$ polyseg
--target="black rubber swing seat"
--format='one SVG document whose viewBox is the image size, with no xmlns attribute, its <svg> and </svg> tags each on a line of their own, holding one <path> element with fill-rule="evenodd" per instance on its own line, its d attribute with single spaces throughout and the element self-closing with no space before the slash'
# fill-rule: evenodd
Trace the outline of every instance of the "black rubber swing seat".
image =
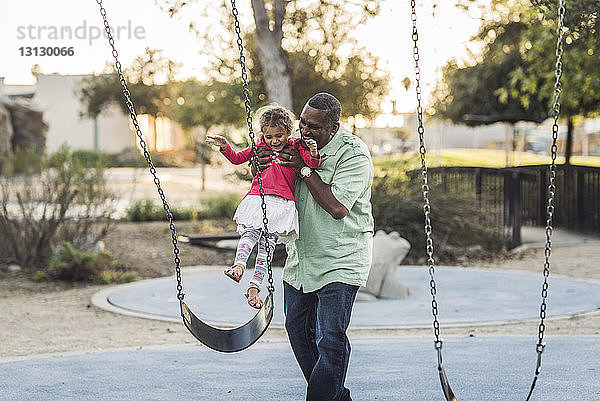
<svg viewBox="0 0 600 401">
<path fill-rule="evenodd" d="M 273 306 L 272 295 L 270 292 L 265 299 L 262 307 L 251 320 L 241 326 L 231 329 L 218 328 L 205 323 L 196 316 L 182 300 L 180 303 L 183 323 L 195 338 L 208 347 L 216 351 L 223 352 L 236 352 L 241 351 L 249 347 L 257 341 L 264 333 L 267 329 L 273 317 Z"/>
<path fill-rule="evenodd" d="M 444 369 L 443 367 L 439 367 L 438 370 L 441 384 L 444 395 L 447 401 L 457 401 L 457 399 L 453 392 L 451 388 Z"/>
</svg>

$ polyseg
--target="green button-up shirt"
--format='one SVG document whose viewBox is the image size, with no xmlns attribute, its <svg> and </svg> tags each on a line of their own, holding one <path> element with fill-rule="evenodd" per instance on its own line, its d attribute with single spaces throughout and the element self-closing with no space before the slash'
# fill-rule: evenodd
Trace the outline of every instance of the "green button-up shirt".
<svg viewBox="0 0 600 401">
<path fill-rule="evenodd" d="M 334 196 L 350 212 L 342 219 L 336 220 L 315 201 L 302 179 L 296 181 L 295 191 L 299 220 L 299 235 L 297 240 L 286 245 L 288 255 L 283 272 L 283 280 L 297 289 L 302 289 L 305 293 L 315 291 L 332 282 L 340 282 L 352 285 L 364 286 L 367 280 L 372 258 L 372 241 L 374 226 L 370 201 L 373 178 L 373 165 L 368 148 L 364 142 L 341 126 L 329 143 L 319 150 L 323 162 L 316 171 L 324 183 L 330 185 Z"/>
</svg>

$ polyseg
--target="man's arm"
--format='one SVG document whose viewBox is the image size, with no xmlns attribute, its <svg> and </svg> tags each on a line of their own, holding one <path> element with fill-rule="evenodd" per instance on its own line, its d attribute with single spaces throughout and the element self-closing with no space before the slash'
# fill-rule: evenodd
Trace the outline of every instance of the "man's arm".
<svg viewBox="0 0 600 401">
<path fill-rule="evenodd" d="M 310 176 L 303 179 L 313 197 L 318 204 L 331 215 L 334 219 L 338 220 L 344 218 L 348 214 L 349 210 L 339 202 L 332 193 L 331 186 L 323 182 L 317 173 L 313 171 Z"/>
<path fill-rule="evenodd" d="M 339 202 L 332 193 L 331 186 L 323 182 L 317 173 L 313 171 L 310 176 L 303 179 L 316 202 L 336 220 L 344 218 L 349 213 L 348 209 Z M 280 161 L 280 165 L 289 167 L 298 173 L 302 167 L 306 165 L 302 159 L 299 150 L 290 145 L 284 148 L 280 153 L 280 157 L 289 161 L 286 162 Z"/>
</svg>

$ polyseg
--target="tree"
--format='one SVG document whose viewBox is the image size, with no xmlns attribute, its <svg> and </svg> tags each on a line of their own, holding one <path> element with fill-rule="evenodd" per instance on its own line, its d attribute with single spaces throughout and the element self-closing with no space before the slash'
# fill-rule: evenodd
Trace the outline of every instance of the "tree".
<svg viewBox="0 0 600 401">
<path fill-rule="evenodd" d="M 456 60 L 452 60 L 443 67 L 443 82 L 439 83 L 434 96 L 436 100 L 434 104 L 435 113 L 454 122 L 473 126 L 498 122 L 537 121 L 543 120 L 547 116 L 546 103 L 551 95 L 549 91 L 543 99 L 531 99 L 527 102 L 509 101 L 509 94 L 507 90 L 507 76 L 513 71 L 519 68 L 524 68 L 520 45 L 521 36 L 528 27 L 526 23 L 511 21 L 504 24 L 489 24 L 482 27 L 476 38 L 486 43 L 480 55 L 475 56 L 470 65 L 459 67 Z"/>
<path fill-rule="evenodd" d="M 567 120 L 567 136 L 565 148 L 565 164 L 570 164 L 574 133 L 574 119 L 579 116 L 584 117 L 598 115 L 600 111 L 600 75 L 598 71 L 598 58 L 600 54 L 600 48 L 595 18 L 590 21 L 590 28 L 586 29 L 581 17 L 573 16 L 568 21 L 577 25 L 565 28 L 564 49 L 562 65 L 563 73 L 561 79 L 560 112 L 562 117 Z M 512 98 L 523 103 L 544 100 L 540 94 L 553 94 L 555 82 L 556 21 L 536 19 L 532 17 L 529 29 L 522 35 L 521 44 L 525 49 L 523 58 L 528 69 L 517 68 L 509 74 L 510 81 L 507 90 L 517 94 Z M 550 110 L 554 101 L 554 96 L 545 102 Z M 531 85 L 532 77 L 537 77 L 540 85 Z M 585 7 L 590 1 L 580 1 L 578 7 Z"/>
<path fill-rule="evenodd" d="M 254 17 L 256 28 L 256 52 L 266 78 L 265 85 L 270 98 L 288 108 L 292 108 L 291 79 L 291 69 L 288 57 L 282 46 L 283 34 L 283 24 L 286 11 L 286 7 L 289 0 L 272 0 L 270 7 L 272 12 L 270 17 L 264 0 L 252 0 L 252 7 L 254 11 Z"/>
<path fill-rule="evenodd" d="M 205 133 L 217 126 L 222 127 L 229 125 L 240 125 L 245 119 L 245 111 L 243 99 L 238 95 L 239 85 L 235 83 L 213 81 L 206 83 L 201 83 L 194 79 L 190 79 L 175 84 L 173 90 L 173 100 L 169 102 L 170 106 L 165 110 L 165 115 L 174 121 L 178 122 L 189 135 L 190 144 L 196 154 L 201 167 L 202 190 L 205 190 L 205 168 L 210 161 L 211 147 L 206 144 L 204 140 Z M 204 127 L 204 134 L 196 136 L 192 135 L 191 131 L 199 127 Z"/>
<path fill-rule="evenodd" d="M 576 32 L 587 38 L 594 38 L 600 41 L 600 22 L 598 19 L 598 10 L 600 10 L 600 0 L 570 0 L 565 2 L 565 24 L 571 32 Z M 557 14 L 557 4 L 556 0 L 531 0 L 532 6 L 539 6 L 541 10 L 545 14 L 548 19 L 553 19 Z"/>
<path fill-rule="evenodd" d="M 389 77 L 377 75 L 377 60 L 367 52 L 350 56 L 344 63 L 343 67 L 336 71 L 331 70 L 322 73 L 318 72 L 319 57 L 315 54 L 301 50 L 301 51 L 289 53 L 292 69 L 291 76 L 293 92 L 291 109 L 298 115 L 309 98 L 316 93 L 325 91 L 335 94 L 342 105 L 342 118 L 357 115 L 372 116 L 378 113 L 380 109 L 380 101 L 388 92 Z M 260 65 L 255 64 L 251 71 L 253 76 L 258 78 L 260 83 L 256 88 L 260 88 L 266 80 Z M 258 101 L 262 103 L 265 99 L 258 95 Z"/>
<path fill-rule="evenodd" d="M 313 82 L 328 83 L 325 87 L 319 85 L 317 90 L 336 89 L 335 95 L 343 99 L 341 108 L 351 110 L 357 102 L 370 103 L 370 107 L 361 109 L 369 114 L 380 111 L 373 98 L 385 95 L 384 84 L 387 79 L 377 65 L 377 59 L 358 46 L 356 39 L 351 36 L 354 27 L 361 25 L 379 12 L 381 0 L 358 2 L 349 0 L 341 1 L 291 0 L 251 0 L 256 31 L 245 30 L 244 40 L 246 47 L 247 63 L 251 72 L 250 78 L 261 82 L 260 87 L 264 88 L 268 101 L 275 102 L 299 112 L 298 104 L 303 105 L 307 99 L 305 85 L 316 86 Z M 203 10 L 198 16 L 205 23 L 189 22 L 190 29 L 197 32 L 203 51 L 211 55 L 210 75 L 223 81 L 239 74 L 237 48 L 231 48 L 235 40 L 232 31 L 231 13 L 225 3 L 217 5 L 202 4 Z M 164 7 L 173 15 L 181 16 L 183 9 L 196 1 L 173 0 Z M 376 80 L 378 89 L 370 90 Z M 302 76 L 305 80 L 299 82 L 295 76 Z M 334 83 L 337 78 L 345 82 L 338 84 Z M 349 84 L 348 78 L 359 79 Z M 370 98 L 363 102 L 362 97 Z M 296 62 L 303 62 L 299 67 Z M 342 94 L 347 89 L 348 95 Z"/>
<path fill-rule="evenodd" d="M 170 103 L 170 107 L 166 111 L 167 116 L 181 125 L 184 130 L 189 130 L 199 126 L 208 128 L 215 125 L 226 124 L 238 125 L 245 117 L 243 99 L 237 94 L 238 86 L 227 82 L 211 81 L 203 84 L 195 79 L 189 79 L 185 81 L 176 83 L 174 90 L 176 101 Z"/>
<path fill-rule="evenodd" d="M 444 76 L 446 88 L 438 93 L 437 110 L 444 116 L 457 121 L 464 117 L 468 110 L 475 110 L 486 116 L 490 113 L 509 114 L 520 108 L 526 115 L 521 118 L 516 114 L 516 120 L 551 116 L 554 97 L 556 50 L 556 18 L 543 15 L 527 1 L 511 2 L 508 8 L 509 0 L 494 0 L 484 15 L 490 16 L 490 22 L 484 24 L 475 39 L 485 44 L 481 54 L 475 56 L 471 66 L 458 69 L 455 63 L 446 65 Z M 585 25 L 581 17 L 572 17 L 571 21 L 579 21 L 576 26 L 566 29 L 564 45 L 561 103 L 561 115 L 567 119 L 568 130 L 565 163 L 569 163 L 573 133 L 573 117 L 578 116 L 596 115 L 600 110 L 600 78 L 597 73 L 598 42 L 594 37 L 597 33 L 594 20 L 589 22 L 589 32 L 582 29 Z M 576 2 L 581 7 L 589 1 Z M 492 94 L 486 98 L 485 93 Z"/>
<path fill-rule="evenodd" d="M 160 50 L 146 48 L 144 54 L 135 58 L 131 66 L 123 71 L 127 81 L 127 86 L 135 105 L 136 113 L 152 115 L 151 123 L 155 124 L 155 119 L 165 112 L 167 105 L 163 100 L 169 98 L 174 77 L 177 67 L 176 63 L 162 56 Z M 112 66 L 107 66 L 105 73 L 88 77 L 83 80 L 79 93 L 79 97 L 85 107 L 85 115 L 95 118 L 112 104 L 118 104 L 125 115 L 129 115 L 129 110 L 124 100 L 121 84 L 118 75 L 114 72 Z M 152 131 L 156 134 L 156 128 Z M 155 137 L 153 143 L 157 143 Z"/>
<path fill-rule="evenodd" d="M 600 10 L 600 0 L 565 0 L 564 3 L 566 10 L 564 18 L 565 26 L 572 32 L 577 32 L 583 36 L 600 38 L 600 20 L 598 20 L 598 10 Z M 520 1 L 515 2 L 503 0 L 484 0 L 456 0 L 457 6 L 468 10 L 471 6 L 479 7 L 485 11 L 486 19 L 490 19 L 490 12 L 498 16 L 499 6 L 507 10 L 508 9 L 520 8 L 524 6 L 532 10 L 536 10 L 543 14 L 547 20 L 551 21 L 556 19 L 558 2 L 555 0 L 540 0 Z"/>
<path fill-rule="evenodd" d="M 123 95 L 120 91 L 120 85 L 118 77 L 115 73 L 106 73 L 91 76 L 83 79 L 79 93 L 80 99 L 84 105 L 85 109 L 83 114 L 91 118 L 95 118 L 108 108 L 110 105 L 119 103 L 118 95 Z"/>
<path fill-rule="evenodd" d="M 127 86 L 135 102 L 136 110 L 139 114 L 148 114 L 156 116 L 164 110 L 165 106 L 161 101 L 168 93 L 169 83 L 173 81 L 177 65 L 172 61 L 167 59 L 160 54 L 162 50 L 146 48 L 145 53 L 135 58 L 131 66 L 123 71 L 127 81 Z M 80 92 L 80 97 L 86 107 L 86 114 L 92 117 L 96 116 L 112 104 L 118 104 L 127 116 L 129 111 L 123 99 L 122 89 L 118 76 L 113 70 L 112 65 L 107 65 L 104 73 L 86 78 L 83 83 Z"/>
</svg>

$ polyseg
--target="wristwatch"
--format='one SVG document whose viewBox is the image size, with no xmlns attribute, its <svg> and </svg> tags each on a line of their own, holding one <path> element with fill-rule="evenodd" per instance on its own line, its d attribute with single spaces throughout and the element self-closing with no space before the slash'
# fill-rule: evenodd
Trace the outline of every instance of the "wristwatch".
<svg viewBox="0 0 600 401">
<path fill-rule="evenodd" d="M 305 166 L 300 169 L 300 176 L 304 179 L 308 178 L 312 174 L 312 170 L 310 167 L 306 166 Z"/>
</svg>

